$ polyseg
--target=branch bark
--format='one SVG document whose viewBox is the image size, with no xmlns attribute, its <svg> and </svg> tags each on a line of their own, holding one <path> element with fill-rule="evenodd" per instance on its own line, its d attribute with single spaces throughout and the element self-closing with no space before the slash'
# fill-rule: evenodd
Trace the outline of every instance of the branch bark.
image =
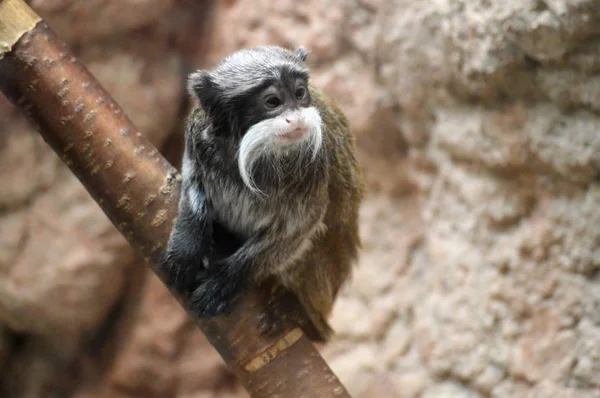
<svg viewBox="0 0 600 398">
<path fill-rule="evenodd" d="M 0 0 L 0 90 L 40 128 L 40 134 L 78 178 L 112 222 L 131 244 L 143 254 L 154 271 L 164 280 L 153 265 L 159 257 L 167 242 L 177 210 L 180 176 L 135 126 L 111 97 L 42 19 L 21 0 Z M 349 397 L 348 393 L 315 348 L 306 338 L 299 327 L 287 320 L 281 334 L 270 338 L 260 335 L 257 327 L 259 316 L 265 304 L 266 291 L 253 291 L 245 297 L 231 315 L 195 321 L 237 376 L 252 397 Z M 185 301 L 177 296 L 180 304 L 187 309 Z"/>
</svg>

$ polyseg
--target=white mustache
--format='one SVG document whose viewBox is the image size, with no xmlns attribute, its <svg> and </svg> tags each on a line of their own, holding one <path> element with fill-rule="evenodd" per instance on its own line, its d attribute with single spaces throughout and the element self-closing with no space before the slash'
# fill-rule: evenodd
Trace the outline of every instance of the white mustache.
<svg viewBox="0 0 600 398">
<path fill-rule="evenodd" d="M 274 118 L 264 120 L 250 127 L 242 139 L 238 153 L 238 166 L 241 178 L 246 186 L 253 192 L 257 194 L 265 194 L 255 185 L 252 173 L 253 167 L 258 159 L 269 156 L 279 157 L 290 149 L 300 160 L 307 151 L 312 151 L 312 161 L 316 158 L 323 143 L 322 130 L 322 120 L 318 111 L 314 106 L 286 112 Z M 308 130 L 305 138 L 289 144 L 282 142 L 282 136 L 298 128 L 304 128 Z M 296 162 L 300 167 L 301 162 Z"/>
</svg>

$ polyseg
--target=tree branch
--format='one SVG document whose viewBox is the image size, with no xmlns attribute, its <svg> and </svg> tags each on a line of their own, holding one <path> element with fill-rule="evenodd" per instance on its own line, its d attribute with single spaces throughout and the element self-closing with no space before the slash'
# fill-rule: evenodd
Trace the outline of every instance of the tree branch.
<svg viewBox="0 0 600 398">
<path fill-rule="evenodd" d="M 177 172 L 138 130 L 111 97 L 63 43 L 59 41 L 49 26 L 21 0 L 0 0 L 0 90 L 40 128 L 40 134 L 78 178 L 112 222 L 131 244 L 141 252 L 151 265 L 157 261 L 167 242 L 177 210 L 180 177 Z M 194 319 L 209 340 L 236 374 L 252 397 L 349 397 L 348 393 L 323 359 L 297 326 L 285 320 L 282 334 L 270 338 L 260 335 L 257 327 L 259 316 L 265 303 L 266 292 L 254 291 L 245 297 L 231 315 L 203 320 Z M 188 307 L 182 297 L 176 297 L 183 307 Z"/>
</svg>

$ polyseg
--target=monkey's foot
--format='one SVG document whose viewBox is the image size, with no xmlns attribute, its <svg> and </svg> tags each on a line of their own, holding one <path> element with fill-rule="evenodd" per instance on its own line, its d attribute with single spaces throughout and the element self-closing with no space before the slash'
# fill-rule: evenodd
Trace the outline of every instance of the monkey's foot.
<svg viewBox="0 0 600 398">
<path fill-rule="evenodd" d="M 260 333 L 266 336 L 273 336 L 282 332 L 285 323 L 286 323 L 289 312 L 285 309 L 280 301 L 274 298 L 270 298 L 266 304 L 266 306 L 263 312 L 260 316 L 258 327 Z"/>
</svg>

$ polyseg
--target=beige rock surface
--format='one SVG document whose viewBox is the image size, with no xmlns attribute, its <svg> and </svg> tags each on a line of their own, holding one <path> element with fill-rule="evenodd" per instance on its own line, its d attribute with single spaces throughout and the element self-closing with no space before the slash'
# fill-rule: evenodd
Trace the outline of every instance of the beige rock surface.
<svg viewBox="0 0 600 398">
<path fill-rule="evenodd" d="M 110 36 L 119 36 L 124 37 L 134 29 L 149 26 L 156 23 L 166 13 L 173 11 L 176 0 L 135 0 L 115 1 L 93 0 L 80 1 L 74 0 L 33 0 L 28 2 L 42 17 L 50 21 L 53 27 L 60 36 L 71 43 L 87 43 Z"/>
<path fill-rule="evenodd" d="M 77 50 L 84 61 L 157 145 L 168 144 L 167 137 L 176 130 L 184 102 L 183 81 L 190 67 L 209 66 L 237 48 L 259 44 L 308 45 L 314 81 L 336 99 L 352 121 L 371 194 L 360 212 L 364 250 L 352 282 L 345 288 L 331 318 L 338 335 L 322 352 L 355 397 L 405 398 L 478 397 L 600 397 L 600 79 L 600 3 L 596 0 L 442 0 L 278 1 L 254 0 L 220 1 L 213 24 L 202 24 L 197 3 L 181 0 L 165 1 L 85 2 L 39 0 L 31 2 Z M 0 100 L 0 366 L 12 372 L 0 372 L 0 385 L 11 379 L 7 391 L 34 397 L 45 388 L 58 389 L 50 381 L 57 370 L 79 363 L 81 378 L 63 381 L 80 397 L 211 397 L 244 396 L 211 348 L 154 277 L 136 278 L 134 255 L 83 190 L 14 110 Z M 12 377 L 20 369 L 33 369 L 21 378 Z"/>
</svg>

